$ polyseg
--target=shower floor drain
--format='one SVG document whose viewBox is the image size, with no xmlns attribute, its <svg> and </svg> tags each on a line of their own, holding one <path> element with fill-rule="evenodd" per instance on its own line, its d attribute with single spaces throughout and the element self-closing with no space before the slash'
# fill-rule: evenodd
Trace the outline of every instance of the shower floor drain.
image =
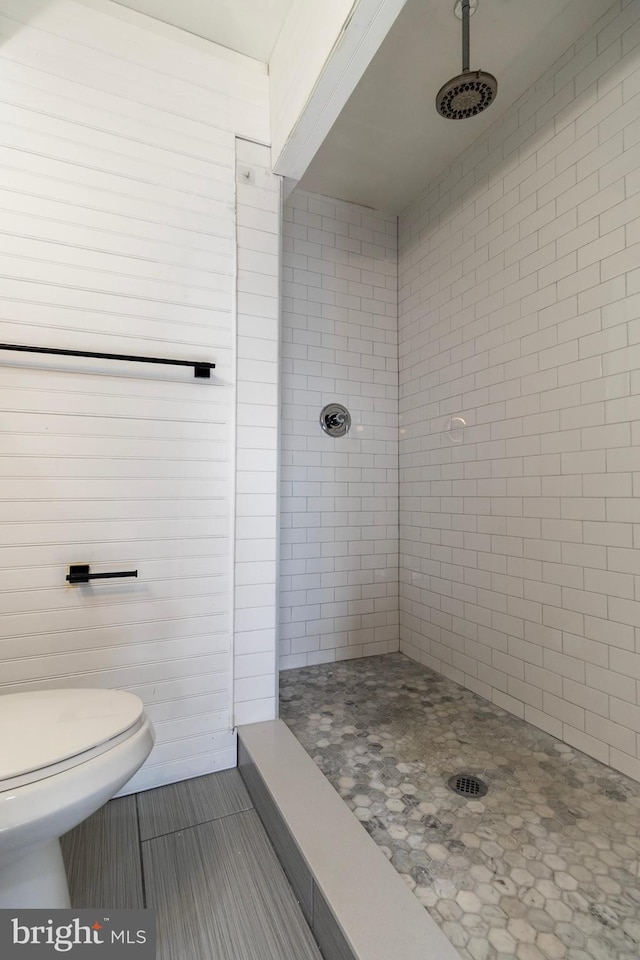
<svg viewBox="0 0 640 960">
<path fill-rule="evenodd" d="M 476 798 L 484 796 L 488 790 L 487 786 L 481 779 L 469 774 L 459 774 L 451 777 L 448 781 L 448 786 L 457 794 L 467 798 Z"/>
</svg>

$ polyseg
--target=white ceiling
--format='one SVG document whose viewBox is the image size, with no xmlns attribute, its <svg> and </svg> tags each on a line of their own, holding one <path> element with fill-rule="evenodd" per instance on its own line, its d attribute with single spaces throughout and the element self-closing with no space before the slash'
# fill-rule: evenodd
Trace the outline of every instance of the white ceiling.
<svg viewBox="0 0 640 960">
<path fill-rule="evenodd" d="M 611 6 L 611 0 L 481 0 L 470 22 L 470 68 L 490 71 L 499 79 L 496 102 L 481 116 L 459 121 L 447 120 L 437 115 L 433 99 L 444 82 L 461 72 L 461 22 L 453 16 L 453 0 L 409 0 L 405 6 L 299 184 L 304 189 L 393 212 L 400 212 L 424 186 L 483 132 Z"/>
<path fill-rule="evenodd" d="M 119 4 L 264 62 L 268 62 L 282 26 L 293 0 L 114 0 Z"/>
<path fill-rule="evenodd" d="M 499 92 L 493 105 L 480 116 L 462 121 L 445 120 L 435 112 L 434 96 L 444 82 L 461 72 L 461 22 L 453 14 L 454 0 L 407 0 L 406 4 L 300 182 L 302 188 L 392 212 L 400 212 L 424 186 L 492 124 L 611 6 L 612 0 L 482 0 L 470 23 L 471 69 L 484 69 L 497 75 Z M 123 5 L 267 63 L 293 0 L 114 0 Z"/>
</svg>

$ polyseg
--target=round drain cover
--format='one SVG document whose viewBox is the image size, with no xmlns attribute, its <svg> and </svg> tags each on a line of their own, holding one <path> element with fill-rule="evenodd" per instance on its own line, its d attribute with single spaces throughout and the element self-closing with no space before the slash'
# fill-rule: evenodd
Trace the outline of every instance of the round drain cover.
<svg viewBox="0 0 640 960">
<path fill-rule="evenodd" d="M 488 789 L 487 785 L 477 777 L 470 774 L 463 773 L 452 776 L 448 781 L 448 786 L 456 793 L 468 799 L 482 797 L 487 793 Z"/>
</svg>

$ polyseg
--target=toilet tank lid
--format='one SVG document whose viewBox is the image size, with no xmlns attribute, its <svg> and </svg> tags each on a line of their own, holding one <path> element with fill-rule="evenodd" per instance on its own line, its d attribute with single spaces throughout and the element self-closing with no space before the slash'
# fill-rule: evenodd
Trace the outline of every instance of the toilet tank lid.
<svg viewBox="0 0 640 960">
<path fill-rule="evenodd" d="M 20 776 L 65 760 L 92 749 L 121 734 L 135 724 L 141 718 L 144 708 L 142 701 L 136 696 L 125 691 L 94 689 L 57 689 L 0 695 L 0 781 Z"/>
</svg>

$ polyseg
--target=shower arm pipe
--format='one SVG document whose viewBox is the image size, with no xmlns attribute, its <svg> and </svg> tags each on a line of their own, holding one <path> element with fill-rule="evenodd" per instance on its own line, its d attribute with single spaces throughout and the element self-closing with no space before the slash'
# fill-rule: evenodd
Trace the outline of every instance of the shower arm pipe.
<svg viewBox="0 0 640 960">
<path fill-rule="evenodd" d="M 462 0 L 461 6 L 462 20 L 462 73 L 469 72 L 470 54 L 470 31 L 469 27 L 470 15 L 470 0 Z"/>
<path fill-rule="evenodd" d="M 118 360 L 122 361 L 180 366 L 192 367 L 196 378 L 210 378 L 210 370 L 215 369 L 216 363 L 200 361 L 191 361 L 140 356 L 55 348 L 40 347 L 0 343 L 0 350 L 22 352 L 50 355 L 84 357 L 94 359 Z"/>
</svg>

